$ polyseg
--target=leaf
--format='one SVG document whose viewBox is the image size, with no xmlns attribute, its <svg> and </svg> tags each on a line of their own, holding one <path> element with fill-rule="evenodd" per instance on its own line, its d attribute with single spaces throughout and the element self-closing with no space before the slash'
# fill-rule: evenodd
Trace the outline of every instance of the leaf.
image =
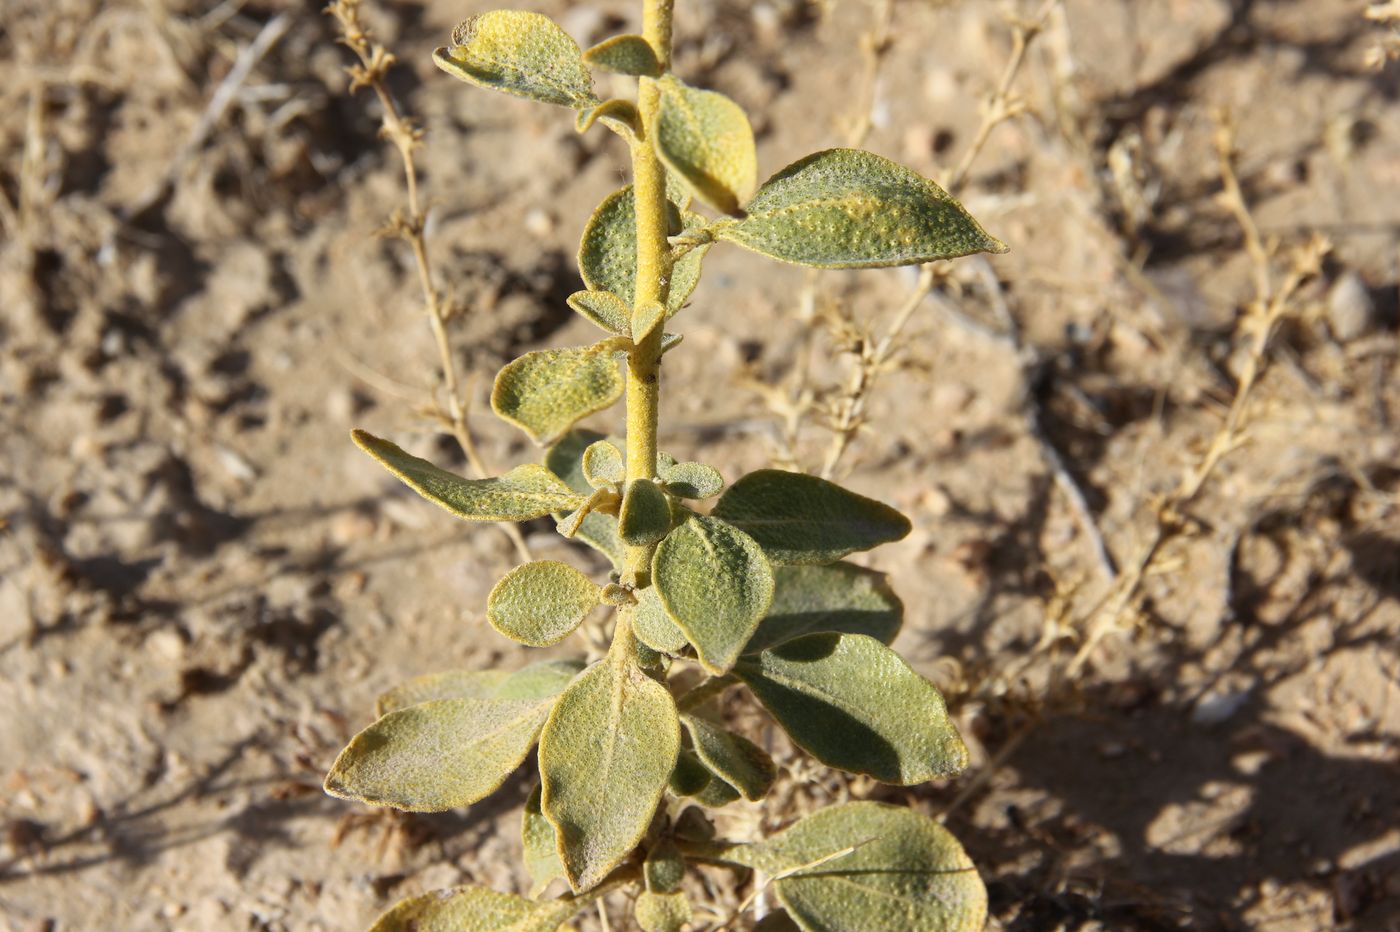
<svg viewBox="0 0 1400 932">
<path fill-rule="evenodd" d="M 638 896 L 634 909 L 634 916 L 639 927 L 645 932 L 680 932 L 693 918 L 691 905 L 685 894 L 680 892 L 666 893 L 657 893 L 650 891 L 644 891 Z"/>
<path fill-rule="evenodd" d="M 617 296 L 607 291 L 587 290 L 573 293 L 567 300 L 569 307 L 602 329 L 616 335 L 630 335 L 630 324 L 632 309 Z"/>
<path fill-rule="evenodd" d="M 938 185 L 885 158 L 861 150 L 833 149 L 815 153 L 789 166 L 765 182 L 746 207 L 744 218 L 722 220 L 712 225 L 714 235 L 764 255 L 790 263 L 820 268 L 870 268 L 918 264 L 981 252 L 1006 253 L 1006 245 L 985 232 L 966 210 Z"/>
<path fill-rule="evenodd" d="M 891 644 L 902 626 L 903 604 L 891 589 L 884 574 L 848 563 L 835 563 L 828 565 L 782 566 L 775 568 L 775 593 L 772 605 L 745 649 L 745 653 L 752 654 L 807 634 L 819 632 L 842 632 L 869 635 L 886 644 Z"/>
<path fill-rule="evenodd" d="M 557 476 L 570 488 L 585 495 L 592 491 L 582 470 L 581 458 L 588 445 L 600 439 L 605 439 L 603 434 L 593 431 L 576 429 L 568 433 L 546 452 L 545 467 Z M 595 512 L 586 515 L 571 538 L 587 544 L 607 557 L 616 569 L 621 570 L 626 560 L 626 548 L 617 533 L 617 522 L 614 516 Z"/>
<path fill-rule="evenodd" d="M 544 816 L 541 810 L 541 788 L 537 785 L 526 802 L 522 816 L 522 837 L 523 857 L 526 867 L 532 878 L 531 897 L 538 897 L 555 877 L 564 877 L 563 867 L 558 854 L 555 829 Z"/>
<path fill-rule="evenodd" d="M 551 349 L 527 353 L 508 364 L 498 373 L 491 397 L 492 408 L 503 419 L 521 428 L 539 444 L 552 443 L 581 418 L 612 405 L 623 395 L 624 381 L 613 355 L 613 347 L 604 342 L 586 347 Z"/>
<path fill-rule="evenodd" d="M 547 470 L 536 464 L 519 465 L 499 478 L 474 480 L 466 479 L 441 469 L 426 460 L 410 455 L 393 443 L 356 429 L 351 436 L 357 445 L 420 495 L 460 517 L 475 520 L 525 521 L 558 511 L 567 511 L 581 504 L 584 499 Z"/>
<path fill-rule="evenodd" d="M 933 684 L 912 671 L 900 656 L 873 638 L 854 634 L 811 634 L 770 649 L 754 658 L 743 658 L 734 671 L 799 746 L 828 766 L 867 775 L 886 783 L 912 785 L 960 771 L 967 765 L 967 751 L 947 713 L 945 702 Z"/>
<path fill-rule="evenodd" d="M 721 674 L 731 668 L 771 603 L 774 585 L 772 571 L 757 543 L 743 531 L 712 517 L 693 515 L 669 533 L 657 547 L 652 560 L 653 584 L 665 609 L 695 648 L 701 664 L 712 673 Z"/>
<path fill-rule="evenodd" d="M 666 490 L 672 494 L 684 498 L 702 500 L 718 494 L 724 487 L 723 478 L 717 470 L 710 466 L 695 462 L 683 462 L 674 464 L 661 470 L 659 476 L 666 485 Z"/>
<path fill-rule="evenodd" d="M 687 714 L 682 716 L 682 722 L 689 734 L 697 757 L 711 771 L 750 801 L 762 799 L 767 793 L 776 777 L 776 768 L 770 756 L 746 738 L 728 731 L 698 716 Z"/>
<path fill-rule="evenodd" d="M 676 766 L 670 778 L 669 787 L 675 795 L 692 798 L 704 806 L 711 808 L 720 808 L 740 798 L 740 793 L 707 768 L 693 751 L 686 749 L 680 752 Z"/>
<path fill-rule="evenodd" d="M 382 694 L 376 702 L 376 716 L 381 717 L 396 710 L 432 700 L 454 698 L 480 699 L 493 698 L 522 699 L 544 699 L 557 695 L 582 668 L 582 663 L 572 660 L 551 660 L 528 665 L 514 672 L 498 670 L 452 671 L 425 675 L 414 678 Z"/>
<path fill-rule="evenodd" d="M 583 108 L 596 103 L 590 74 L 585 66 L 577 43 L 549 18 L 537 13 L 506 10 L 497 10 L 470 17 L 455 28 L 452 35 L 452 47 L 435 49 L 432 60 L 444 71 L 471 83 L 517 96 L 572 108 Z"/>
<path fill-rule="evenodd" d="M 666 612 L 660 601 L 656 588 L 652 585 L 634 592 L 637 603 L 630 608 L 633 631 L 644 644 L 659 652 L 674 654 L 683 650 L 688 644 L 684 634 Z"/>
<path fill-rule="evenodd" d="M 780 564 L 830 564 L 854 551 L 861 551 L 905 537 L 912 528 L 908 519 L 891 507 L 814 476 L 766 468 L 748 474 L 732 485 L 717 502 L 711 514 L 747 532 L 757 541 L 772 562 Z"/>
<path fill-rule="evenodd" d="M 583 53 L 583 60 L 589 65 L 619 74 L 642 77 L 655 77 L 661 73 L 660 64 L 650 43 L 642 36 L 629 34 L 612 37 L 594 46 Z"/>
<path fill-rule="evenodd" d="M 635 277 L 637 262 L 635 213 L 632 189 L 630 185 L 608 196 L 594 212 L 585 228 L 578 257 L 581 274 L 588 288 L 593 291 L 608 291 L 615 295 L 630 309 L 635 303 Z M 667 311 L 672 314 L 683 305 L 699 281 L 702 261 L 708 249 L 706 244 L 691 250 L 674 264 L 668 294 Z M 680 209 L 671 204 L 670 227 L 675 232 L 702 227 L 707 223 L 703 217 Z M 626 326 L 630 332 L 630 313 L 629 309 Z"/>
<path fill-rule="evenodd" d="M 497 583 L 488 597 L 487 616 L 492 626 L 507 637 L 530 646 L 543 647 L 557 643 L 569 635 L 600 602 L 601 588 L 576 569 L 558 561 L 536 561 L 516 567 Z"/>
<path fill-rule="evenodd" d="M 687 183 L 698 197 L 719 211 L 731 214 L 737 213 L 741 203 L 754 191 L 757 175 L 757 162 L 753 133 L 747 117 L 739 106 L 723 94 L 691 88 L 669 73 L 659 79 L 660 103 L 651 133 L 660 159 Z"/>
<path fill-rule="evenodd" d="M 403 900 L 379 918 L 369 932 L 554 932 L 578 910 L 581 904 L 566 900 L 535 901 L 477 886 L 463 886 L 429 893 Z"/>
<path fill-rule="evenodd" d="M 600 120 L 612 130 L 627 138 L 639 136 L 641 126 L 639 113 L 631 101 L 620 99 L 610 99 L 596 105 L 579 111 L 576 117 L 575 126 L 577 132 L 584 133 L 596 122 Z"/>
<path fill-rule="evenodd" d="M 630 331 L 634 342 L 639 344 L 650 336 L 653 331 L 663 323 L 666 317 L 666 310 L 657 302 L 648 302 L 639 306 L 631 317 Z"/>
<path fill-rule="evenodd" d="M 903 929 L 933 932 L 980 932 L 986 920 L 987 893 L 974 865 L 954 836 L 935 821 L 905 808 L 863 800 L 820 809 L 784 831 L 757 844 L 738 849 L 738 860 L 773 876 L 778 898 L 798 926 L 808 932 L 866 932 L 873 929 Z"/>
<path fill-rule="evenodd" d="M 673 768 L 681 744 L 676 706 L 668 690 L 633 666 L 610 657 L 581 674 L 558 699 L 542 733 L 538 760 L 543 784 L 542 810 L 558 833 L 558 848 L 569 882 L 575 891 L 585 891 L 596 885 L 634 849 L 649 826 Z"/>
<path fill-rule="evenodd" d="M 596 489 L 617 485 L 625 479 L 625 465 L 622 452 L 617 446 L 606 440 L 599 440 L 589 445 L 584 451 L 580 464 L 585 478 L 589 485 Z"/>
<path fill-rule="evenodd" d="M 679 890 L 683 881 L 685 872 L 685 861 L 680 851 L 670 838 L 662 838 L 648 852 L 643 865 L 643 874 L 646 890 L 656 893 L 672 893 Z"/>
<path fill-rule="evenodd" d="M 437 812 L 469 805 L 492 793 L 520 765 L 534 744 L 554 700 L 439 699 L 391 712 L 357 734 L 339 755 L 325 781 L 325 789 L 330 795 L 408 811 Z"/>
<path fill-rule="evenodd" d="M 639 479 L 628 483 L 618 518 L 619 534 L 625 543 L 635 546 L 647 545 L 660 540 L 667 535 L 671 528 L 671 511 L 668 499 L 657 483 L 649 479 Z"/>
</svg>

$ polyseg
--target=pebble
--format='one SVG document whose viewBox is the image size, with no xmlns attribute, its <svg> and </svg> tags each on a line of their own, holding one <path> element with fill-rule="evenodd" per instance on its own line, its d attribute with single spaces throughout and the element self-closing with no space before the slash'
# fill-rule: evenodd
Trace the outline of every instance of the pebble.
<svg viewBox="0 0 1400 932">
<path fill-rule="evenodd" d="M 1329 292 L 1327 306 L 1328 323 L 1334 337 L 1339 341 L 1348 342 L 1361 337 L 1371 328 L 1375 314 L 1375 304 L 1361 276 L 1354 271 L 1348 271 L 1339 277 Z"/>
</svg>

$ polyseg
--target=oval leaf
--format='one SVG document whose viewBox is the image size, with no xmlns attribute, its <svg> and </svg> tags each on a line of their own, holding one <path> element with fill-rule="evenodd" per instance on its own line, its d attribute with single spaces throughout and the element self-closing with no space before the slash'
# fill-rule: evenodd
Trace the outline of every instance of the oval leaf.
<svg viewBox="0 0 1400 932">
<path fill-rule="evenodd" d="M 569 432 L 546 452 L 545 467 L 562 481 L 570 488 L 587 496 L 592 490 L 582 470 L 582 455 L 591 443 L 604 439 L 604 435 L 595 431 L 575 430 Z M 606 556 L 617 570 L 621 570 L 626 560 L 626 546 L 618 536 L 616 517 L 606 514 L 593 512 L 586 515 L 576 529 L 571 539 L 583 542 Z"/>
<path fill-rule="evenodd" d="M 985 232 L 964 208 L 938 185 L 887 159 L 861 150 L 834 149 L 816 153 L 789 166 L 763 184 L 746 208 L 746 217 L 713 224 L 714 235 L 778 260 L 818 268 L 870 268 L 917 264 L 981 252 L 1004 253 L 1008 247 Z"/>
<path fill-rule="evenodd" d="M 728 731 L 698 716 L 684 714 L 682 721 L 690 735 L 696 755 L 705 766 L 750 801 L 759 800 L 766 795 L 776 777 L 776 768 L 770 756 L 746 738 Z"/>
<path fill-rule="evenodd" d="M 537 561 L 516 567 L 498 582 L 488 597 L 487 616 L 491 625 L 504 635 L 529 646 L 542 647 L 552 645 L 567 637 L 600 602 L 601 589 L 577 569 L 556 561 Z"/>
<path fill-rule="evenodd" d="M 592 80 L 576 42 L 549 18 L 538 13 L 500 9 L 471 17 L 454 28 L 451 47 L 434 50 L 433 61 L 444 71 L 471 83 L 517 96 L 572 108 L 589 107 L 597 102 L 592 90 Z"/>
<path fill-rule="evenodd" d="M 669 788 L 675 795 L 692 798 L 707 808 L 720 808 L 741 798 L 739 791 L 730 786 L 706 766 L 693 751 L 687 749 L 680 752 L 676 766 L 670 778 Z"/>
<path fill-rule="evenodd" d="M 633 631 L 642 642 L 658 652 L 674 654 L 683 650 L 688 644 L 684 634 L 666 612 L 653 585 L 634 592 L 636 604 L 630 608 Z"/>
<path fill-rule="evenodd" d="M 712 514 L 750 534 L 775 564 L 830 564 L 850 553 L 904 538 L 912 528 L 908 519 L 889 506 L 857 494 L 815 476 L 766 468 L 749 474 L 734 483 L 716 503 Z"/>
<path fill-rule="evenodd" d="M 537 785 L 527 800 L 522 817 L 522 837 L 523 857 L 526 867 L 532 878 L 531 897 L 538 897 L 553 879 L 564 876 L 563 867 L 558 855 L 556 831 L 541 812 L 541 788 Z"/>
<path fill-rule="evenodd" d="M 481 699 L 492 698 L 521 699 L 545 699 L 559 694 L 582 668 L 582 663 L 574 660 L 553 660 L 532 664 L 513 672 L 496 670 L 442 672 L 416 677 L 381 695 L 376 702 L 376 716 L 381 717 L 396 710 L 432 700 L 455 698 Z"/>
<path fill-rule="evenodd" d="M 710 466 L 695 462 L 683 462 L 674 464 L 660 471 L 660 475 L 669 493 L 683 498 L 701 500 L 717 495 L 724 487 L 723 478 L 717 470 Z"/>
<path fill-rule="evenodd" d="M 741 204 L 753 191 L 757 176 L 757 159 L 752 129 L 743 109 L 723 94 L 691 88 L 669 73 L 659 80 L 660 102 L 652 131 L 656 151 L 663 162 L 692 188 L 697 197 L 724 213 L 737 213 Z"/>
<path fill-rule="evenodd" d="M 902 626 L 903 605 L 890 587 L 884 574 L 848 563 L 836 563 L 828 565 L 784 566 L 775 568 L 775 596 L 769 611 L 745 649 L 745 653 L 752 654 L 807 634 L 823 632 L 842 632 L 869 635 L 886 644 L 891 644 Z"/>
<path fill-rule="evenodd" d="M 609 195 L 590 217 L 581 241 L 578 262 L 583 279 L 590 290 L 612 292 L 630 309 L 635 302 L 635 273 L 637 261 L 635 211 L 631 185 Z M 668 295 L 668 312 L 673 313 L 683 305 L 698 283 L 703 259 L 709 248 L 707 244 L 692 249 L 674 263 Z M 675 232 L 702 227 L 706 222 L 703 217 L 672 206 L 671 228 Z M 629 332 L 631 313 L 628 309 L 626 321 Z"/>
<path fill-rule="evenodd" d="M 475 520 L 498 520 L 525 521 L 558 511 L 566 511 L 581 505 L 584 499 L 546 469 L 536 464 L 520 465 L 499 478 L 475 480 L 462 478 L 404 451 L 396 445 L 360 430 L 354 430 L 351 436 L 357 445 L 420 495 L 460 517 Z"/>
<path fill-rule="evenodd" d="M 712 673 L 722 673 L 731 668 L 771 603 L 774 584 L 772 570 L 755 540 L 740 530 L 712 517 L 694 515 L 670 532 L 657 547 L 652 560 L 652 579 L 664 608 L 695 648 L 702 665 Z"/>
<path fill-rule="evenodd" d="M 589 485 L 596 489 L 617 485 L 625 479 L 625 465 L 622 452 L 617 446 L 606 440 L 600 440 L 589 445 L 584 451 L 581 461 L 581 466 L 585 478 Z"/>
<path fill-rule="evenodd" d="M 614 404 L 623 394 L 624 381 L 613 355 L 613 348 L 605 342 L 591 346 L 530 352 L 506 365 L 497 375 L 491 398 L 492 408 L 499 416 L 521 428 L 538 443 L 550 444 L 581 418 Z"/>
<path fill-rule="evenodd" d="M 476 886 L 465 886 L 429 893 L 403 900 L 376 921 L 369 932 L 554 932 L 579 909 L 580 903 L 563 900 L 538 902 Z"/>
<path fill-rule="evenodd" d="M 639 344 L 650 336 L 664 321 L 666 317 L 666 310 L 657 302 L 649 302 L 638 306 L 631 318 L 630 329 L 634 342 Z"/>
<path fill-rule="evenodd" d="M 597 105 L 578 111 L 575 123 L 576 131 L 580 133 L 586 132 L 596 122 L 601 121 L 612 130 L 625 138 L 631 139 L 640 133 L 640 116 L 635 106 L 631 101 L 620 99 L 610 99 Z"/>
<path fill-rule="evenodd" d="M 577 892 L 592 888 L 626 857 L 643 837 L 664 791 L 681 745 L 676 707 L 668 690 L 633 666 L 610 657 L 581 674 L 557 701 L 542 733 L 539 760 L 542 782 L 542 810 L 558 833 L 558 848 L 569 882 Z"/>
<path fill-rule="evenodd" d="M 330 795 L 408 811 L 437 812 L 472 804 L 493 792 L 520 765 L 534 744 L 550 708 L 552 700 L 444 699 L 422 703 L 387 714 L 358 734 L 339 755 L 325 781 L 325 789 Z"/>
<path fill-rule="evenodd" d="M 864 800 L 821 809 L 777 835 L 738 852 L 737 860 L 776 876 L 777 896 L 799 927 L 808 932 L 864 932 L 874 929 L 915 929 L 933 932 L 980 932 L 986 920 L 987 892 L 972 862 L 953 835 L 931 819 L 907 809 Z"/>
<path fill-rule="evenodd" d="M 828 766 L 867 775 L 886 783 L 910 785 L 961 771 L 967 764 L 967 751 L 947 713 L 945 702 L 934 685 L 913 671 L 897 654 L 872 637 L 849 634 L 816 634 L 803 637 L 742 660 L 734 671 L 799 746 Z"/>
<path fill-rule="evenodd" d="M 644 546 L 660 540 L 671 530 L 671 509 L 668 499 L 657 483 L 649 479 L 639 479 L 628 483 L 618 516 L 619 534 L 625 543 L 635 546 Z"/>
<path fill-rule="evenodd" d="M 602 329 L 616 335 L 630 336 L 630 324 L 632 309 L 615 295 L 607 291 L 581 291 L 571 294 L 567 300 L 569 307 Z"/>
<path fill-rule="evenodd" d="M 634 915 L 639 928 L 646 932 L 680 932 L 693 918 L 691 905 L 685 894 L 680 892 L 666 893 L 659 893 L 647 890 L 638 895 L 634 909 Z"/>
<path fill-rule="evenodd" d="M 588 64 L 614 73 L 640 77 L 656 77 L 662 72 L 654 50 L 643 36 L 629 34 L 612 37 L 594 46 L 583 53 L 583 59 Z"/>
</svg>

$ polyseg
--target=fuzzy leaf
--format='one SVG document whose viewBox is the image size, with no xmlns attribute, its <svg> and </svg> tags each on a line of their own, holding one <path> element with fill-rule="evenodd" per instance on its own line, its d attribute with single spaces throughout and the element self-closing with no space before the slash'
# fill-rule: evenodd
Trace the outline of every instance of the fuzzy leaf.
<svg viewBox="0 0 1400 932">
<path fill-rule="evenodd" d="M 646 889 L 656 893 L 672 893 L 679 890 L 683 881 L 685 872 L 685 860 L 672 839 L 663 838 L 649 850 L 643 864 L 643 876 Z"/>
<path fill-rule="evenodd" d="M 619 484 L 625 479 L 625 465 L 622 452 L 617 446 L 606 440 L 599 440 L 589 445 L 584 451 L 581 462 L 581 466 L 585 479 L 593 488 L 598 489 Z"/>
<path fill-rule="evenodd" d="M 757 176 L 757 162 L 753 133 L 747 117 L 739 106 L 723 94 L 691 88 L 669 73 L 659 79 L 660 103 L 652 132 L 655 147 L 662 161 L 688 184 L 699 198 L 723 213 L 736 214 L 741 204 L 754 190 Z"/>
<path fill-rule="evenodd" d="M 654 50 L 643 36 L 629 34 L 612 37 L 592 47 L 583 53 L 583 60 L 589 65 L 619 74 L 641 77 L 656 77 L 662 72 Z"/>
<path fill-rule="evenodd" d="M 680 753 L 668 786 L 675 795 L 692 798 L 707 808 L 720 808 L 740 798 L 740 793 L 707 767 L 692 750 L 684 749 Z"/>
<path fill-rule="evenodd" d="M 783 169 L 764 184 L 748 204 L 743 219 L 721 220 L 711 227 L 716 236 L 778 260 L 818 268 L 870 268 L 918 264 L 981 252 L 1004 253 L 1007 245 L 988 235 L 962 206 L 936 184 L 887 159 L 861 150 L 835 149 L 815 153 Z"/>
<path fill-rule="evenodd" d="M 487 616 L 492 626 L 507 637 L 530 646 L 543 647 L 552 645 L 567 637 L 600 602 L 601 588 L 576 569 L 558 561 L 536 561 L 516 567 L 498 582 L 488 597 Z"/>
<path fill-rule="evenodd" d="M 886 644 L 891 644 L 902 626 L 903 604 L 891 589 L 884 574 L 848 563 L 837 563 L 828 565 L 782 566 L 775 568 L 775 595 L 769 611 L 744 650 L 751 654 L 807 634 L 821 632 L 842 632 L 869 635 Z"/>
<path fill-rule="evenodd" d="M 635 277 L 637 261 L 635 211 L 631 185 L 610 194 L 595 211 L 586 225 L 581 242 L 578 261 L 583 279 L 590 290 L 612 292 L 630 309 L 635 302 Z M 683 305 L 698 283 L 703 259 L 709 246 L 702 246 L 691 250 L 674 264 L 667 301 L 668 313 L 673 313 Z M 670 225 L 673 232 L 702 227 L 706 222 L 702 216 L 678 209 L 672 203 Z M 627 317 L 629 331 L 631 310 Z"/>
<path fill-rule="evenodd" d="M 580 904 L 565 900 L 535 901 L 477 886 L 463 886 L 429 893 L 403 900 L 379 918 L 369 932 L 554 932 L 579 909 Z"/>
<path fill-rule="evenodd" d="M 652 819 L 673 768 L 680 745 L 679 723 L 674 701 L 666 688 L 633 666 L 610 657 L 581 674 L 558 699 L 541 735 L 539 762 L 543 787 L 542 810 L 558 833 L 558 848 L 570 885 L 578 892 L 594 887 L 636 847 Z"/>
<path fill-rule="evenodd" d="M 557 695 L 582 668 L 582 663 L 572 660 L 552 660 L 530 664 L 514 672 L 497 670 L 443 672 L 416 677 L 382 694 L 376 702 L 376 716 L 381 717 L 397 710 L 431 700 L 457 698 L 472 699 L 502 698 L 507 699 L 544 699 Z"/>
<path fill-rule="evenodd" d="M 592 490 L 583 472 L 581 462 L 582 455 L 590 444 L 606 437 L 602 433 L 577 429 L 569 432 L 547 451 L 544 465 L 553 474 L 557 476 L 570 488 L 585 495 L 589 494 Z M 626 558 L 626 548 L 617 533 L 617 522 L 614 516 L 594 512 L 587 515 L 578 526 L 572 539 L 584 542 L 607 557 L 617 569 L 621 570 Z"/>
<path fill-rule="evenodd" d="M 656 587 L 652 585 L 634 592 L 637 602 L 630 609 L 634 633 L 644 644 L 659 652 L 674 654 L 683 650 L 688 643 L 684 634 L 666 612 L 657 593 Z"/>
<path fill-rule="evenodd" d="M 530 464 L 518 466 L 498 478 L 476 480 L 466 479 L 439 468 L 428 461 L 409 454 L 391 442 L 376 437 L 362 430 L 354 430 L 351 435 L 357 445 L 420 495 L 460 517 L 475 520 L 525 521 L 558 511 L 567 511 L 583 503 L 583 498 L 541 466 Z"/>
<path fill-rule="evenodd" d="M 717 470 L 707 465 L 695 462 L 680 462 L 661 470 L 659 476 L 665 484 L 668 492 L 679 497 L 698 500 L 709 498 L 718 494 L 724 487 L 723 478 Z"/>
<path fill-rule="evenodd" d="M 644 891 L 638 896 L 634 909 L 634 915 L 638 925 L 645 932 L 680 932 L 693 918 L 691 905 L 685 894 L 680 892 L 662 893 Z"/>
<path fill-rule="evenodd" d="M 905 537 L 912 528 L 908 519 L 891 507 L 814 476 L 766 468 L 749 474 L 734 483 L 716 503 L 713 515 L 749 533 L 775 564 L 829 564 L 855 551 L 861 551 Z"/>
<path fill-rule="evenodd" d="M 497 10 L 470 17 L 453 30 L 451 48 L 438 48 L 433 54 L 434 63 L 448 73 L 474 84 L 521 97 L 573 108 L 587 107 L 596 103 L 591 78 L 577 43 L 549 18 L 537 13 L 508 10 Z"/>
<path fill-rule="evenodd" d="M 832 806 L 815 812 L 784 831 L 757 844 L 738 849 L 736 860 L 772 874 L 779 900 L 799 927 L 807 932 L 866 932 L 873 929 L 916 929 L 931 932 L 980 932 L 986 920 L 987 895 L 975 867 L 954 836 L 935 821 L 908 809 L 877 802 L 863 801 Z"/>
<path fill-rule="evenodd" d="M 799 746 L 828 766 L 871 776 L 885 783 L 912 785 L 960 771 L 967 764 L 967 751 L 947 713 L 945 702 L 934 685 L 910 669 L 900 656 L 870 636 L 848 634 L 812 634 L 741 660 L 734 671 Z"/>
<path fill-rule="evenodd" d="M 639 343 L 648 338 L 653 331 L 663 323 L 666 317 L 666 310 L 657 302 L 648 302 L 639 306 L 632 315 L 630 329 L 633 341 Z"/>
<path fill-rule="evenodd" d="M 614 404 L 623 394 L 624 381 L 613 355 L 613 347 L 605 342 L 591 346 L 530 352 L 506 365 L 497 375 L 491 398 L 492 409 L 503 419 L 520 427 L 538 443 L 551 444 L 580 419 Z"/>
<path fill-rule="evenodd" d="M 604 330 L 616 335 L 629 335 L 632 309 L 617 296 L 607 291 L 588 290 L 573 293 L 567 300 L 568 305 L 576 312 Z"/>
<path fill-rule="evenodd" d="M 635 106 L 631 101 L 620 99 L 610 99 L 596 105 L 579 111 L 575 123 L 576 131 L 580 133 L 586 132 L 596 122 L 600 120 L 612 130 L 627 138 L 635 137 L 640 131 L 640 116 Z"/>
<path fill-rule="evenodd" d="M 538 897 L 553 879 L 564 876 L 563 866 L 559 858 L 557 847 L 557 835 L 554 828 L 544 816 L 541 810 L 541 788 L 537 785 L 526 802 L 522 816 L 522 836 L 523 858 L 532 879 L 531 897 Z"/>
<path fill-rule="evenodd" d="M 746 738 L 728 731 L 698 716 L 687 714 L 681 720 L 689 733 L 696 755 L 706 767 L 738 791 L 746 800 L 755 801 L 766 795 L 776 777 L 776 768 L 770 756 Z"/>
<path fill-rule="evenodd" d="M 671 509 L 666 495 L 656 483 L 649 479 L 639 479 L 628 483 L 619 514 L 618 521 L 619 534 L 625 543 L 635 546 L 651 544 L 665 537 L 671 528 Z"/>
<path fill-rule="evenodd" d="M 757 543 L 746 533 L 716 518 L 694 515 L 670 532 L 657 547 L 652 560 L 653 583 L 667 612 L 695 648 L 702 665 L 712 673 L 724 673 L 733 665 L 771 603 L 774 585 L 772 571 Z"/>
<path fill-rule="evenodd" d="M 419 704 L 387 714 L 354 737 L 338 757 L 325 781 L 325 791 L 335 796 L 408 811 L 437 812 L 469 805 L 492 793 L 519 766 L 532 748 L 554 700 L 442 699 Z"/>
</svg>

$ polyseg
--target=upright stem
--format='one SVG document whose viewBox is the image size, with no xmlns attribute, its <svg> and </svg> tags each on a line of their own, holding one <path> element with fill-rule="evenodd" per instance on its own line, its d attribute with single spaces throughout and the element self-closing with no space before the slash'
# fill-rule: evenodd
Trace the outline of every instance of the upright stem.
<svg viewBox="0 0 1400 932">
<path fill-rule="evenodd" d="M 646 134 L 659 108 L 659 89 L 653 80 L 642 78 L 638 100 L 643 134 L 632 147 L 637 248 L 635 291 L 636 308 L 654 302 L 667 304 L 672 263 L 668 226 L 665 172 Z M 662 328 L 658 327 L 631 351 L 627 373 L 626 476 L 628 481 L 652 479 L 656 474 Z M 673 0 L 644 0 L 643 35 L 652 46 L 664 72 L 670 67 Z M 637 583 L 644 582 L 653 547 L 629 547 L 629 569 Z"/>
</svg>

